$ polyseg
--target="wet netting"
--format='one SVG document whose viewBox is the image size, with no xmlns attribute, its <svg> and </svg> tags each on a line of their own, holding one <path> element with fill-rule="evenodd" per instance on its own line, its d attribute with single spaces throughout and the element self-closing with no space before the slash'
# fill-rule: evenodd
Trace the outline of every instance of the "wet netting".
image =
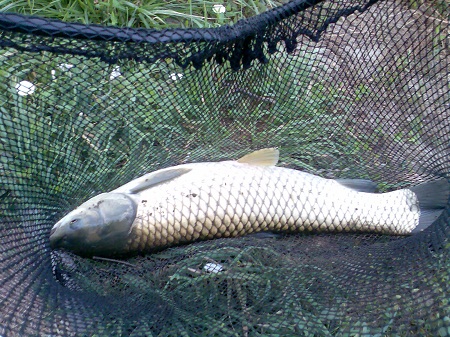
<svg viewBox="0 0 450 337">
<path fill-rule="evenodd" d="M 429 227 L 413 235 L 399 236 L 371 233 L 320 233 L 320 225 L 305 233 L 286 233 L 207 240 L 136 255 L 106 257 L 77 255 L 69 250 L 50 248 L 49 237 L 53 225 L 70 211 L 97 194 L 114 189 L 146 173 L 184 163 L 237 159 L 254 150 L 276 146 L 280 151 L 279 166 L 305 171 L 326 178 L 357 178 L 372 180 L 382 193 L 450 177 L 449 2 L 381 1 L 307 1 L 297 0 L 231 26 L 208 29 L 147 30 L 76 24 L 12 14 L 0 14 L 0 333 L 0 337 L 13 336 L 450 336 L 450 212 L 448 206 Z"/>
</svg>

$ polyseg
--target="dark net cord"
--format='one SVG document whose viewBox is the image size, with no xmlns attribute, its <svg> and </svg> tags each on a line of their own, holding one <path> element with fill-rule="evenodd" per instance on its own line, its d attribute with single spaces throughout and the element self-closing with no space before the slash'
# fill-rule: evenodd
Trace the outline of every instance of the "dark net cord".
<svg viewBox="0 0 450 337">
<path fill-rule="evenodd" d="M 110 191 L 146 173 L 183 163 L 236 159 L 258 148 L 279 147 L 280 165 L 328 178 L 367 179 L 374 182 L 382 193 L 450 177 L 450 121 L 448 4 L 404 1 L 294 1 L 256 17 L 217 29 L 151 30 L 79 25 L 13 14 L 0 14 L 0 337 L 13 336 L 450 336 L 449 272 L 450 203 L 435 221 L 421 232 L 407 237 L 366 233 L 282 233 L 198 242 L 124 258 L 82 257 L 65 250 L 50 248 L 49 237 L 52 226 L 71 210 L 99 193 Z"/>
<path fill-rule="evenodd" d="M 255 58 L 264 63 L 267 62 L 267 52 L 273 54 L 277 49 L 277 44 L 283 40 L 288 52 L 292 52 L 297 44 L 296 38 L 300 33 L 316 41 L 329 24 L 358 10 L 362 11 L 370 6 L 374 1 L 367 1 L 352 7 L 345 7 L 342 3 L 328 11 L 329 18 L 323 21 L 315 19 L 318 14 L 311 10 L 315 5 L 320 8 L 321 1 L 293 1 L 280 8 L 276 8 L 259 16 L 240 21 L 234 26 L 225 26 L 214 29 L 173 29 L 169 30 L 129 29 L 91 25 L 71 24 L 34 17 L 24 20 L 21 15 L 4 13 L 0 23 L 2 28 L 8 31 L 26 34 L 33 33 L 29 38 L 38 37 L 39 42 L 18 43 L 13 40 L 3 40 L 2 45 L 16 48 L 22 51 L 50 51 L 54 53 L 66 53 L 91 57 L 99 57 L 102 61 L 114 64 L 123 59 L 153 62 L 159 59 L 170 58 L 184 68 L 191 64 L 198 69 L 207 60 L 213 58 L 221 64 L 226 61 L 230 62 L 231 68 L 235 70 L 243 66 L 247 68 Z M 69 43 L 52 45 L 53 38 L 81 39 L 91 44 L 90 48 L 80 49 Z M 131 53 L 126 43 L 134 43 Z M 148 59 L 148 49 L 154 56 Z M 284 21 L 290 21 L 287 26 Z M 301 16 L 295 17 L 296 12 Z M 184 44 L 182 48 L 177 44 Z"/>
</svg>

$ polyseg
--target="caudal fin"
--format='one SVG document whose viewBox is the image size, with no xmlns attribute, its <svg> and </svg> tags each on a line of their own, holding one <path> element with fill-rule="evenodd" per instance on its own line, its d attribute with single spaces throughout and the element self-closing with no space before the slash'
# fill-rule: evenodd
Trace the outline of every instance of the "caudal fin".
<svg viewBox="0 0 450 337">
<path fill-rule="evenodd" d="M 419 232 L 431 225 L 441 214 L 449 201 L 450 191 L 450 183 L 445 177 L 437 180 L 420 184 L 409 189 L 416 194 L 419 202 L 420 212 L 419 225 L 411 232 L 414 233 Z"/>
</svg>

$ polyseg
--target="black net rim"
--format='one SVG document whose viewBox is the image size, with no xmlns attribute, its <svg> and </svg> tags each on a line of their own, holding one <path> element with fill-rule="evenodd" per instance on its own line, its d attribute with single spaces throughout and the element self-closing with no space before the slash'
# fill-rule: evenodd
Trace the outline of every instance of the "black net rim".
<svg viewBox="0 0 450 337">
<path fill-rule="evenodd" d="M 135 28 L 107 26 L 95 24 L 86 24 L 66 22 L 56 19 L 49 19 L 37 16 L 11 13 L 0 13 L 0 28 L 4 31 L 27 33 L 32 32 L 33 35 L 67 38 L 75 38 L 81 40 L 89 40 L 119 42 L 128 42 L 154 44 L 184 42 L 217 42 L 224 43 L 253 36 L 257 31 L 266 31 L 268 27 L 278 24 L 288 18 L 319 4 L 325 0 L 294 0 L 288 3 L 253 17 L 239 20 L 234 26 L 226 25 L 216 28 L 181 28 L 159 29 Z M 335 17 L 328 20 L 315 32 L 308 29 L 304 29 L 298 33 L 308 36 L 314 41 L 318 40 L 322 32 L 326 30 L 329 24 L 337 22 L 340 17 L 349 15 L 357 11 L 364 11 L 379 0 L 372 0 L 363 6 L 354 6 L 340 11 Z"/>
</svg>

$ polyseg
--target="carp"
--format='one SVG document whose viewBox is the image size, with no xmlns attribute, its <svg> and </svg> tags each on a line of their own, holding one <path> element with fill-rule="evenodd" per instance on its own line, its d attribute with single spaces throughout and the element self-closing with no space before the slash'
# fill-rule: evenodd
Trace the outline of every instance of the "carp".
<svg viewBox="0 0 450 337">
<path fill-rule="evenodd" d="M 447 180 L 441 179 L 408 188 L 385 193 L 374 193 L 373 183 L 366 180 L 339 180 L 327 179 L 297 170 L 275 166 L 279 157 L 279 149 L 269 148 L 253 152 L 235 161 L 208 162 L 184 164 L 159 170 L 142 176 L 110 192 L 100 194 L 83 203 L 56 223 L 50 233 L 51 248 L 63 248 L 82 255 L 110 256 L 131 253 L 148 252 L 184 243 L 217 238 L 235 237 L 264 231 L 279 232 L 332 232 L 375 233 L 395 235 L 409 235 L 425 228 L 435 220 L 443 210 L 448 201 L 449 185 Z"/>
</svg>

